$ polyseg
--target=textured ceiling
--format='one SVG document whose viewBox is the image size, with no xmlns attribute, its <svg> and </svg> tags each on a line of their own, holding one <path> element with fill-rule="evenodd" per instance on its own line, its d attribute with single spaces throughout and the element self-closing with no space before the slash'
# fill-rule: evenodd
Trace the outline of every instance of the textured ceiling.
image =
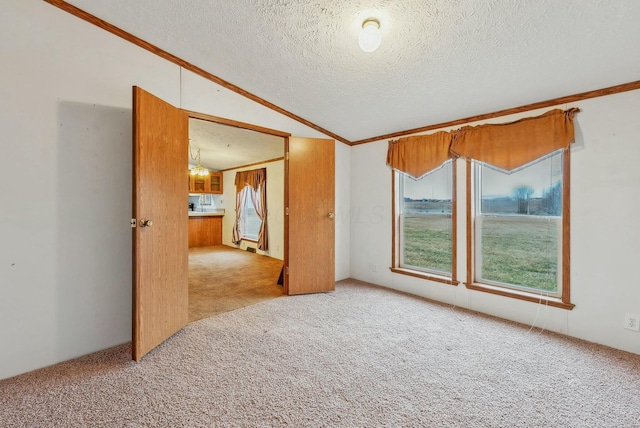
<svg viewBox="0 0 640 428">
<path fill-rule="evenodd" d="M 337 0 L 68 0 L 74 5 L 276 105 L 351 141 L 462 118 L 629 82 L 640 79 L 640 0 L 360 0 L 351 1 Z M 382 45 L 375 53 L 364 53 L 358 49 L 357 35 L 363 19 L 372 16 L 381 21 Z"/>
<path fill-rule="evenodd" d="M 190 164 L 196 164 L 194 158 L 200 148 L 201 164 L 205 167 L 216 170 L 222 170 L 277 158 L 284 156 L 284 139 L 279 137 L 197 119 L 189 118 L 189 135 L 191 150 Z"/>
</svg>

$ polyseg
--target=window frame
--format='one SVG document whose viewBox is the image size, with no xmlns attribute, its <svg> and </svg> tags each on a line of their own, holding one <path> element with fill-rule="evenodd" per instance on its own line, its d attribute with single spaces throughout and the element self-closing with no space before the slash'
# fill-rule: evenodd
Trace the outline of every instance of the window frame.
<svg viewBox="0 0 640 428">
<path fill-rule="evenodd" d="M 477 241 L 475 212 L 479 197 L 476 193 L 476 182 L 477 178 L 471 160 L 466 160 L 466 204 L 467 240 L 466 244 L 467 256 L 467 280 L 464 285 L 469 289 L 494 294 L 571 310 L 575 305 L 570 302 L 570 172 L 570 149 L 563 149 L 562 154 L 563 171 L 562 176 L 562 186 L 563 190 L 562 199 L 561 240 L 559 247 L 561 264 L 558 277 L 561 281 L 557 295 L 552 295 L 530 291 L 519 287 L 507 287 L 476 280 L 476 245 Z"/>
<path fill-rule="evenodd" d="M 451 275 L 413 268 L 401 265 L 402 235 L 401 206 L 400 208 L 402 194 L 400 190 L 400 184 L 401 180 L 400 173 L 394 170 L 391 171 L 392 177 L 392 261 L 390 269 L 392 272 L 442 283 L 449 285 L 457 286 L 461 282 L 457 280 L 457 220 L 458 216 L 457 191 L 457 160 L 452 158 L 452 183 L 451 208 L 452 258 Z"/>
</svg>

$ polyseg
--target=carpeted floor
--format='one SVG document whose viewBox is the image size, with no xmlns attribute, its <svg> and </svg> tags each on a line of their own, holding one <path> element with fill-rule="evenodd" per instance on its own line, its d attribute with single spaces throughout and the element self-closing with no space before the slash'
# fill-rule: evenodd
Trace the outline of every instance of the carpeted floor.
<svg viewBox="0 0 640 428">
<path fill-rule="evenodd" d="M 189 249 L 189 322 L 196 321 L 217 314 L 230 311 L 266 300 L 283 296 L 283 287 L 276 284 L 283 265 L 281 260 L 245 251 L 227 246 L 218 246 L 193 248 Z"/>
<path fill-rule="evenodd" d="M 122 427 L 282 427 L 378 427 L 640 427 L 640 356 L 544 332 L 529 331 L 529 327 L 454 308 L 351 280 L 338 282 L 335 293 L 278 298 L 192 323 L 137 363 L 131 362 L 128 344 L 0 382 L 0 425 L 7 427 L 93 426 Z"/>
</svg>

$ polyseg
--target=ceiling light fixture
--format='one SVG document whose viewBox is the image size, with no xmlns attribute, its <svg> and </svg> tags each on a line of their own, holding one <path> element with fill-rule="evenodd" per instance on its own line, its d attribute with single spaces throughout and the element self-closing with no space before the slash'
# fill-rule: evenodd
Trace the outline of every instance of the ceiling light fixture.
<svg viewBox="0 0 640 428">
<path fill-rule="evenodd" d="M 362 27 L 358 39 L 359 45 L 362 51 L 367 52 L 373 52 L 378 49 L 381 43 L 380 23 L 377 19 L 373 18 L 368 18 L 363 22 Z"/>
<path fill-rule="evenodd" d="M 195 176 L 207 176 L 210 174 L 208 169 L 203 167 L 200 162 L 200 150 L 198 147 L 197 153 L 195 157 L 193 156 L 191 147 L 189 144 L 189 148 L 191 159 L 197 161 L 197 163 L 196 167 L 190 168 L 189 171 L 190 175 Z"/>
</svg>

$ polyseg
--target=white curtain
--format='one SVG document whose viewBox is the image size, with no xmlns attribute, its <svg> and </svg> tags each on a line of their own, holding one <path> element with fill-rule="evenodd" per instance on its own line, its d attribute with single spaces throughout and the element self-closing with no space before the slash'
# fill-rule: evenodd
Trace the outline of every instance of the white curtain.
<svg viewBox="0 0 640 428">
<path fill-rule="evenodd" d="M 251 188 L 249 186 L 245 186 L 237 193 L 236 198 L 236 218 L 233 230 L 232 242 L 236 245 L 239 245 L 241 242 L 243 234 L 242 227 L 242 220 L 244 213 L 246 201 L 249 192 Z"/>
<path fill-rule="evenodd" d="M 266 201 L 266 180 L 258 186 L 258 192 L 254 191 L 252 187 L 250 193 L 251 200 L 258 216 L 261 220 L 261 225 L 258 240 L 257 249 L 264 251 L 268 251 L 268 243 Z"/>
</svg>

